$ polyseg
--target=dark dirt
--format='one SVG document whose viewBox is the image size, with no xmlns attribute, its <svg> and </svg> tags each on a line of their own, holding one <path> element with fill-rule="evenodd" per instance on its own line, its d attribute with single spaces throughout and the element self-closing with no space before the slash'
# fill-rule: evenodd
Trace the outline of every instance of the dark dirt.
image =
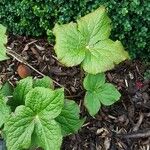
<svg viewBox="0 0 150 150">
<path fill-rule="evenodd" d="M 62 150 L 150 150 L 150 81 L 145 79 L 144 78 L 144 73 L 147 68 L 139 61 L 127 61 L 123 63 L 118 66 L 113 70 L 106 73 L 107 81 L 113 83 L 118 89 L 122 95 L 121 100 L 110 107 L 102 107 L 101 111 L 93 118 L 89 116 L 86 110 L 83 105 L 84 94 L 85 92 L 82 85 L 82 81 L 84 76 L 84 72 L 80 68 L 79 66 L 70 68 L 66 68 L 58 62 L 53 50 L 53 46 L 49 44 L 46 40 L 42 39 L 37 40 L 25 37 L 18 37 L 10 36 L 8 42 L 8 46 L 11 48 L 23 58 L 31 65 L 39 71 L 44 74 L 51 77 L 54 80 L 68 89 L 65 92 L 67 98 L 75 100 L 80 106 L 81 112 L 81 117 L 87 116 L 86 121 L 82 128 L 77 134 L 71 135 L 65 138 L 62 145 Z M 11 59 L 0 63 L 0 84 L 9 81 L 13 86 L 20 78 L 17 72 L 17 69 L 20 63 L 18 61 L 11 57 Z M 31 69 L 31 75 L 34 77 L 39 78 L 42 76 Z M 59 87 L 56 83 L 55 87 Z"/>
</svg>

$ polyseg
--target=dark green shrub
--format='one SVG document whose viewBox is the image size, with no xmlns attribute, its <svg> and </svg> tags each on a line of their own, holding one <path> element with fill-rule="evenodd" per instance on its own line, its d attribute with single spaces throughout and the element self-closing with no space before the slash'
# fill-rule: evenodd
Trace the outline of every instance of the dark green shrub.
<svg viewBox="0 0 150 150">
<path fill-rule="evenodd" d="M 136 0 L 108 0 L 110 1 L 104 0 L 68 0 L 70 1 L 64 0 L 8 0 L 1 0 L 0 5 L 0 23 L 2 23 L 8 27 L 9 31 L 13 31 L 14 34 L 22 34 L 36 36 L 45 35 L 48 29 L 48 33 L 49 39 L 52 35 L 51 30 L 55 23 L 65 23 L 73 21 L 77 18 L 86 14 L 97 8 L 102 4 L 108 7 L 108 11 L 113 23 L 113 39 L 119 39 L 123 42 L 125 47 L 130 53 L 133 58 L 137 57 L 150 59 L 148 55 L 150 51 L 148 40 L 150 36 L 150 33 L 148 33 L 149 27 L 150 15 L 147 11 L 150 9 L 150 5 L 148 1 Z"/>
</svg>

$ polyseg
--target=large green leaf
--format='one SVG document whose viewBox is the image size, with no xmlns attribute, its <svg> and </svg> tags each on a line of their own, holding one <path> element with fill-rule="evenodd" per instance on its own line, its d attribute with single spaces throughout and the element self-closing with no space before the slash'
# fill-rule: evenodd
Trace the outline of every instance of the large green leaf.
<svg viewBox="0 0 150 150">
<path fill-rule="evenodd" d="M 104 7 L 100 7 L 92 13 L 89 14 L 85 16 L 78 20 L 77 19 L 78 29 L 82 34 L 85 38 L 87 42 L 86 44 L 87 48 L 91 48 L 92 47 L 99 41 L 101 41 L 109 38 L 111 30 L 111 21 L 107 14 L 105 9 Z"/>
<path fill-rule="evenodd" d="M 104 40 L 100 41 L 97 43 L 87 51 L 87 54 L 82 64 L 83 68 L 86 72 L 95 74 L 100 72 L 104 72 L 113 68 L 114 68 L 115 64 L 118 64 L 124 60 L 128 58 L 128 55 L 126 51 L 124 51 L 123 47 L 121 43 L 122 42 L 116 41 L 115 42 L 109 39 L 108 40 Z"/>
<path fill-rule="evenodd" d="M 29 108 L 28 107 L 26 108 L 23 106 L 19 106 L 19 110 L 17 110 L 15 114 L 11 115 L 8 120 L 5 124 L 4 129 L 4 131 L 6 135 L 6 145 L 8 150 L 20 150 L 29 148 L 29 147 L 31 143 L 31 136 L 34 129 L 34 112 Z"/>
<path fill-rule="evenodd" d="M 4 124 L 6 120 L 9 116 L 10 112 L 10 110 L 9 106 L 6 105 L 7 99 L 2 95 L 4 94 L 0 93 L 0 127 Z"/>
<path fill-rule="evenodd" d="M 14 113 L 12 114 L 6 122 L 4 130 L 6 135 L 6 143 L 8 150 L 16 150 L 28 149 L 31 144 L 32 140 L 32 135 L 36 135 L 35 137 L 37 141 L 36 142 L 36 146 L 40 146 L 46 150 L 54 149 L 55 150 L 59 150 L 61 145 L 62 139 L 61 127 L 60 126 L 54 119 L 56 117 L 60 114 L 63 107 L 64 100 L 63 89 L 61 89 L 53 91 L 51 89 L 47 89 L 43 87 L 36 87 L 33 89 L 31 89 L 31 91 L 27 93 L 25 100 L 25 106 L 18 106 Z"/>
<path fill-rule="evenodd" d="M 89 74 L 85 77 L 84 82 L 84 87 L 87 91 L 85 96 L 84 99 L 84 104 L 87 109 L 88 110 L 90 115 L 93 116 L 98 112 L 102 104 L 106 106 L 112 105 L 114 103 L 120 99 L 121 95 L 117 89 L 116 90 L 115 86 L 109 83 L 105 83 L 105 78 L 104 73 L 100 73 L 102 74 L 97 74 L 95 75 Z"/>
<path fill-rule="evenodd" d="M 54 87 L 52 79 L 46 76 L 40 79 L 34 79 L 33 81 L 32 77 L 28 77 L 23 79 L 18 82 L 16 88 L 14 89 L 13 96 L 13 101 L 10 101 L 11 105 L 15 107 L 19 105 L 21 105 L 25 103 L 25 98 L 27 93 L 32 89 L 36 87 L 43 87 L 47 88 L 54 89 Z"/>
<path fill-rule="evenodd" d="M 57 25 L 55 26 L 53 31 L 56 37 L 56 44 L 54 49 L 60 62 L 66 65 L 67 66 L 75 66 L 79 64 L 82 64 L 84 70 L 89 73 L 94 74 L 104 72 L 113 68 L 117 64 L 129 58 L 128 54 L 124 49 L 120 41 L 113 41 L 109 39 L 111 28 L 111 22 L 108 16 L 104 7 L 100 7 L 100 8 L 78 20 L 77 23 L 71 23 L 63 25 Z"/>
<path fill-rule="evenodd" d="M 5 27 L 0 24 L 0 61 L 2 61 L 8 59 L 7 55 L 6 54 L 6 47 L 3 45 L 7 43 L 6 29 Z"/>
<path fill-rule="evenodd" d="M 59 89 L 54 91 L 50 89 L 42 87 L 37 87 L 35 88 L 29 92 L 28 93 L 26 96 L 25 105 L 32 108 L 33 111 L 38 113 L 41 117 L 45 117 L 46 116 L 50 119 L 52 119 L 58 116 L 61 112 L 62 108 L 64 104 L 64 91 L 63 89 Z"/>
<path fill-rule="evenodd" d="M 56 40 L 55 51 L 60 61 L 67 66 L 74 66 L 80 64 L 83 60 L 85 56 L 85 49 L 84 44 L 85 46 L 86 42 L 83 36 L 80 32 L 78 32 L 77 28 L 77 24 L 72 22 L 66 25 L 56 25 L 54 29 L 54 33 L 56 37 Z"/>
<path fill-rule="evenodd" d="M 83 124 L 85 120 L 86 119 L 80 119 L 79 116 L 80 111 L 79 107 L 74 101 L 70 100 L 66 100 L 65 103 L 65 104 L 60 115 L 56 118 L 56 121 L 60 123 L 62 131 L 62 134 L 65 136 L 76 132 L 80 129 Z"/>
<path fill-rule="evenodd" d="M 60 148 L 62 141 L 62 137 L 61 128 L 58 123 L 54 120 L 50 120 L 45 118 L 40 118 L 42 119 L 36 119 L 36 128 L 35 126 L 36 139 L 37 141 L 36 142 L 38 147 L 42 147 L 45 150 L 60 150 Z"/>
</svg>

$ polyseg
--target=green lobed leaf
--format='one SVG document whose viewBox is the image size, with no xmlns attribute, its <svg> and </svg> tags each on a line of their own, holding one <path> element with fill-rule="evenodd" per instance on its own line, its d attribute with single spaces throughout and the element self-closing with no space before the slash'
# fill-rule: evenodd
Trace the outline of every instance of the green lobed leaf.
<svg viewBox="0 0 150 150">
<path fill-rule="evenodd" d="M 44 77 L 40 79 L 37 79 L 33 80 L 32 77 L 28 77 L 23 79 L 19 81 L 15 89 L 14 88 L 13 96 L 13 100 L 9 102 L 13 109 L 15 109 L 16 106 L 24 104 L 26 95 L 32 88 L 37 87 L 42 87 L 54 89 L 54 87 L 52 79 L 47 76 Z"/>
<path fill-rule="evenodd" d="M 6 135 L 6 145 L 8 150 L 20 150 L 29 148 L 29 147 L 31 143 L 31 136 L 34 129 L 34 113 L 30 108 L 23 106 L 19 107 L 19 109 L 16 113 L 11 115 L 5 124 L 4 129 L 4 131 Z"/>
<path fill-rule="evenodd" d="M 83 60 L 85 56 L 85 48 L 84 46 L 86 42 L 83 36 L 80 32 L 77 31 L 77 24 L 71 22 L 71 23 L 64 25 L 58 25 L 56 24 L 54 29 L 54 33 L 56 37 L 56 44 L 54 48 L 60 62 L 67 66 L 74 66 L 80 64 Z"/>
<path fill-rule="evenodd" d="M 104 7 L 100 7 L 100 8 L 76 21 L 78 22 L 76 23 L 71 23 L 63 25 L 56 25 L 54 28 L 53 33 L 55 34 L 56 38 L 56 44 L 54 49 L 60 62 L 67 66 L 75 66 L 79 64 L 82 64 L 84 70 L 89 73 L 94 74 L 104 72 L 113 68 L 117 64 L 129 58 L 128 54 L 124 49 L 120 41 L 113 41 L 109 39 L 111 28 L 111 22 L 108 16 Z"/>
<path fill-rule="evenodd" d="M 36 138 L 36 142 L 38 147 L 41 147 L 45 150 L 60 150 L 61 145 L 62 141 L 62 137 L 61 128 L 58 123 L 54 120 L 50 120 L 47 118 L 42 118 L 38 119 L 37 117 L 36 122 L 35 130 Z"/>
<path fill-rule="evenodd" d="M 28 92 L 25 98 L 25 106 L 18 106 L 14 113 L 9 117 L 5 125 L 4 132 L 5 130 L 6 138 L 6 143 L 8 150 L 16 150 L 28 149 L 32 142 L 32 135 L 36 135 L 35 137 L 38 142 L 36 142 L 37 146 L 42 146 L 45 150 L 56 149 L 54 150 L 59 150 L 62 142 L 62 138 L 61 129 L 60 125 L 53 119 L 56 117 L 60 114 L 63 107 L 64 100 L 63 89 L 53 90 L 42 87 L 35 87 Z"/>
<path fill-rule="evenodd" d="M 58 116 L 61 112 L 64 102 L 64 91 L 63 89 L 53 90 L 42 87 L 37 87 L 33 89 L 26 95 L 25 105 L 31 108 L 34 112 L 38 113 L 39 116 L 43 117 L 47 116 L 50 119 L 52 119 Z"/>
<path fill-rule="evenodd" d="M 64 136 L 77 132 L 82 126 L 85 120 L 86 119 L 80 119 L 79 116 L 80 111 L 79 107 L 74 101 L 70 100 L 65 100 L 65 104 L 62 110 L 60 115 L 56 118 L 56 121 L 59 122 L 59 123 L 61 126 L 63 136 Z"/>
<path fill-rule="evenodd" d="M 33 82 L 32 77 L 29 77 L 25 78 L 19 81 L 15 89 L 14 88 L 13 97 L 13 105 L 17 106 L 20 105 L 24 104 L 25 103 L 25 99 L 26 95 L 33 87 L 31 86 L 33 86 Z"/>
<path fill-rule="evenodd" d="M 6 47 L 3 45 L 7 43 L 6 29 L 3 25 L 0 24 L 0 61 L 2 61 L 8 59 L 7 55 L 6 54 Z"/>
<path fill-rule="evenodd" d="M 96 93 L 92 92 L 86 92 L 86 94 L 84 100 L 84 104 L 88 111 L 91 116 L 94 116 L 96 113 L 97 115 L 97 113 L 99 110 L 101 106 L 101 104 L 99 98 Z"/>
<path fill-rule="evenodd" d="M 6 104 L 7 100 L 3 94 L 1 92 L 0 95 L 0 129 L 1 127 L 5 122 L 7 118 L 8 118 L 10 113 L 10 109 L 8 105 Z"/>
<path fill-rule="evenodd" d="M 103 84 L 104 86 L 105 80 L 105 74 L 103 73 L 99 74 L 97 74 L 93 76 L 92 74 L 87 74 L 85 78 L 84 79 L 83 84 L 85 89 L 91 91 L 95 91 L 93 90 L 100 88 Z"/>
<path fill-rule="evenodd" d="M 106 106 L 112 105 L 114 103 L 120 99 L 121 95 L 115 87 L 115 86 L 109 83 L 106 83 L 96 92 L 100 94 L 98 95 L 101 103 Z"/>
<path fill-rule="evenodd" d="M 34 80 L 34 81 L 33 85 L 34 83 L 33 87 L 42 87 L 54 89 L 54 87 L 53 82 L 51 78 L 47 76 L 42 77 L 44 78 Z"/>
<path fill-rule="evenodd" d="M 101 104 L 107 106 L 111 105 L 120 99 L 121 95 L 117 89 L 116 90 L 115 86 L 109 83 L 105 83 L 105 77 L 103 73 L 99 74 L 97 74 L 95 75 L 89 74 L 85 77 L 84 82 L 84 87 L 87 91 L 85 96 L 84 99 L 84 104 L 88 111 L 91 116 L 94 116 L 97 112 L 98 114 L 99 108 L 100 110 Z"/>
<path fill-rule="evenodd" d="M 97 43 L 87 51 L 84 61 L 82 63 L 83 69 L 87 72 L 92 74 L 96 74 L 102 72 L 104 72 L 111 69 L 115 67 L 116 64 L 118 64 L 128 58 L 128 54 L 124 49 L 121 43 L 122 42 L 116 41 L 109 40 L 109 39 L 107 40 L 100 41 Z"/>
<path fill-rule="evenodd" d="M 99 41 L 101 41 L 109 38 L 111 30 L 111 21 L 107 14 L 107 13 L 104 7 L 102 5 L 101 7 L 95 10 L 94 12 L 90 13 L 83 17 L 78 20 L 77 19 L 78 29 L 82 34 L 86 40 L 87 42 L 87 46 L 91 47 Z"/>
</svg>

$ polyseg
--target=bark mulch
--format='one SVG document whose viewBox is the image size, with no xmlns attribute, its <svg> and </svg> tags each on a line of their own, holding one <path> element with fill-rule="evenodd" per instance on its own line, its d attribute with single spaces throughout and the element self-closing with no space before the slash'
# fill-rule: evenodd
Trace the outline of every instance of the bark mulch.
<svg viewBox="0 0 150 150">
<path fill-rule="evenodd" d="M 7 46 L 11 48 L 17 53 L 13 54 L 20 60 L 24 59 L 30 65 L 34 67 L 39 73 L 29 68 L 29 74 L 36 78 L 41 78 L 42 74 L 49 76 L 56 81 L 55 86 L 59 87 L 58 83 L 62 85 L 67 89 L 65 92 L 66 98 L 75 100 L 79 104 L 81 111 L 81 117 L 87 116 L 85 123 L 78 133 L 65 137 L 62 146 L 62 150 L 150 150 L 150 80 L 144 78 L 144 73 L 147 68 L 144 64 L 137 60 L 132 61 L 132 60 L 124 62 L 119 65 L 113 70 L 106 73 L 107 81 L 113 83 L 118 89 L 121 92 L 122 96 L 120 101 L 109 107 L 103 107 L 95 117 L 95 118 L 90 117 L 87 111 L 83 105 L 83 101 L 85 92 L 82 84 L 84 73 L 79 66 L 70 68 L 67 68 L 58 62 L 55 54 L 53 50 L 53 45 L 51 45 L 44 39 L 33 39 L 25 37 L 20 37 L 10 36 L 8 42 Z M 12 57 L 11 59 L 0 63 L 0 84 L 5 83 L 3 82 L 8 81 L 15 86 L 16 82 L 21 79 L 17 71 L 21 63 Z M 19 54 L 19 56 L 15 54 Z"/>
</svg>

